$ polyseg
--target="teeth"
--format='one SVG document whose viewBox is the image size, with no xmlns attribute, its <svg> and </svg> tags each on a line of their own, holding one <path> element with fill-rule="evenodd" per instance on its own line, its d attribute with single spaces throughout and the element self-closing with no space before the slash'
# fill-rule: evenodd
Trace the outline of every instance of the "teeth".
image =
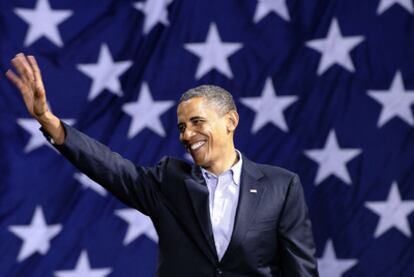
<svg viewBox="0 0 414 277">
<path fill-rule="evenodd" d="M 190 146 L 191 150 L 195 150 L 199 148 L 206 143 L 204 141 L 200 141 L 200 142 L 195 143 Z"/>
</svg>

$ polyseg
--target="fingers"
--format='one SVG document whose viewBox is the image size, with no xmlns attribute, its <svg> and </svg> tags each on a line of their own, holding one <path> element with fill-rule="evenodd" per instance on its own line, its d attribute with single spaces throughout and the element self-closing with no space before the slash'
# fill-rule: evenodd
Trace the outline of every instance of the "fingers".
<svg viewBox="0 0 414 277">
<path fill-rule="evenodd" d="M 42 82 L 41 72 L 36 60 L 35 57 L 30 55 L 31 56 L 27 56 L 29 64 L 30 64 L 32 71 L 34 75 L 35 83 L 35 87 L 36 87 L 38 92 L 43 93 L 44 91 L 43 80 Z"/>
<path fill-rule="evenodd" d="M 42 81 L 41 73 L 38 65 L 36 60 L 34 56 L 30 55 L 26 57 L 27 58 L 33 72 L 35 80 L 38 81 Z"/>
<path fill-rule="evenodd" d="M 23 81 L 34 81 L 34 76 L 33 71 L 25 55 L 21 53 L 19 53 L 11 61 L 13 65 L 19 74 L 21 79 L 23 79 Z"/>
<path fill-rule="evenodd" d="M 6 77 L 21 91 L 22 91 L 24 85 L 23 84 L 21 80 L 13 71 L 9 69 L 6 73 Z"/>
<path fill-rule="evenodd" d="M 26 56 L 22 53 L 18 53 L 11 61 L 16 70 L 18 74 L 14 73 L 12 70 L 8 70 L 6 73 L 7 78 L 13 82 L 15 86 L 19 89 L 23 96 L 24 97 L 29 97 L 25 94 L 30 94 L 29 98 L 37 98 L 45 101 L 45 92 L 43 84 L 40 70 L 36 60 L 33 56 Z"/>
<path fill-rule="evenodd" d="M 27 88 L 22 81 L 12 70 L 8 70 L 6 73 L 6 77 L 17 87 L 20 92 L 22 97 L 23 97 L 24 101 L 26 104 L 27 105 L 32 102 L 33 97 L 29 92 L 28 94 Z"/>
</svg>

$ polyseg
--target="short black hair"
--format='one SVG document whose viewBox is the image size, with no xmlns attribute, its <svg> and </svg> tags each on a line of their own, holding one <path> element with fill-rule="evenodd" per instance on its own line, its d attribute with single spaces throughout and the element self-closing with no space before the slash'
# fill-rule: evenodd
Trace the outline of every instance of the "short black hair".
<svg viewBox="0 0 414 277">
<path fill-rule="evenodd" d="M 179 101 L 179 104 L 190 99 L 197 97 L 202 97 L 206 99 L 209 104 L 213 104 L 218 110 L 221 114 L 225 114 L 232 110 L 237 111 L 237 109 L 232 96 L 228 91 L 218 86 L 214 85 L 201 85 L 194 88 L 190 89 L 184 93 L 182 95 Z"/>
</svg>

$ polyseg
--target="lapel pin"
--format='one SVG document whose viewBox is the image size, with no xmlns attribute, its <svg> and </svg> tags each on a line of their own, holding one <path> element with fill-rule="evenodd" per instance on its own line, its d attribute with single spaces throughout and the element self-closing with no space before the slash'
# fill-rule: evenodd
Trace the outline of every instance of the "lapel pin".
<svg viewBox="0 0 414 277">
<path fill-rule="evenodd" d="M 257 189 L 250 189 L 250 192 L 253 193 L 257 193 Z"/>
</svg>

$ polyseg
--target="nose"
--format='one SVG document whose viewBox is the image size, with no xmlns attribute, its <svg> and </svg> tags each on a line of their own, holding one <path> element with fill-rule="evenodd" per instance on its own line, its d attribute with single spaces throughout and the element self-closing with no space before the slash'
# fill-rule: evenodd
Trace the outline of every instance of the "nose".
<svg viewBox="0 0 414 277">
<path fill-rule="evenodd" d="M 186 127 L 180 134 L 180 138 L 181 142 L 186 143 L 188 143 L 191 138 L 194 134 L 193 130 L 190 128 Z"/>
</svg>

